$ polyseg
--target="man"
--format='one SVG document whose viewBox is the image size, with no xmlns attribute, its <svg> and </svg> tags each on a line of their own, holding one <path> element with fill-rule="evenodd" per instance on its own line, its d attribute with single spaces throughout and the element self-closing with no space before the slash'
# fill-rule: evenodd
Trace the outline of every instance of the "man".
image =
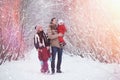
<svg viewBox="0 0 120 80">
<path fill-rule="evenodd" d="M 48 37 L 50 40 L 50 44 L 52 51 L 52 56 L 51 54 L 52 58 L 51 63 L 51 70 L 53 75 L 55 72 L 55 62 L 56 54 L 58 55 L 57 66 L 57 71 L 56 72 L 58 73 L 62 73 L 61 68 L 62 56 L 63 50 L 60 46 L 58 38 L 59 37 L 61 36 L 62 38 L 63 34 L 59 33 L 58 35 L 57 29 L 56 18 L 52 18 L 51 21 L 51 22 L 48 29 Z"/>
</svg>

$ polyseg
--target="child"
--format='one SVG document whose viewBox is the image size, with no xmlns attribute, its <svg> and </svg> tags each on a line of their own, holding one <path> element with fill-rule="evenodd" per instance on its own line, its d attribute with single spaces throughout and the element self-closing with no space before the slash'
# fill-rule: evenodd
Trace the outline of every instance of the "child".
<svg viewBox="0 0 120 80">
<path fill-rule="evenodd" d="M 48 42 L 48 40 L 41 26 L 38 26 L 36 27 L 35 28 L 37 32 L 34 37 L 34 43 L 36 50 L 37 48 L 38 53 L 38 57 L 41 62 L 42 60 L 41 68 L 41 72 L 44 73 L 49 73 L 48 64 L 47 60 L 48 62 L 48 58 L 50 58 L 49 46 L 50 46 Z"/>
<path fill-rule="evenodd" d="M 63 20 L 59 19 L 61 20 L 58 20 L 58 28 L 57 26 L 58 33 L 62 33 L 64 35 L 66 31 L 67 31 L 65 26 Z M 64 37 L 58 37 L 60 45 L 61 46 L 65 46 L 66 44 L 63 38 Z"/>
</svg>

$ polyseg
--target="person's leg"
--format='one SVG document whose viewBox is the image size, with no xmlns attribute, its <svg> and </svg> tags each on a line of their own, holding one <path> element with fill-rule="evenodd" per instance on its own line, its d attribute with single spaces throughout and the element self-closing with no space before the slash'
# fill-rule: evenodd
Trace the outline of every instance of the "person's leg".
<svg viewBox="0 0 120 80">
<path fill-rule="evenodd" d="M 48 60 L 46 61 L 47 73 L 50 73 L 49 69 Z"/>
<path fill-rule="evenodd" d="M 52 58 L 51 65 L 52 73 L 56 72 L 55 71 L 55 68 L 54 70 L 55 66 L 55 60 L 57 49 L 57 47 L 52 47 Z"/>
<path fill-rule="evenodd" d="M 47 61 L 44 61 L 44 70 L 45 72 L 49 72 L 48 68 L 48 64 Z"/>
<path fill-rule="evenodd" d="M 41 73 L 44 73 L 44 61 L 40 61 L 41 65 Z"/>
<path fill-rule="evenodd" d="M 61 67 L 62 57 L 63 49 L 62 48 L 58 48 L 58 55 L 57 68 L 57 72 L 60 73 L 61 73 Z"/>
</svg>

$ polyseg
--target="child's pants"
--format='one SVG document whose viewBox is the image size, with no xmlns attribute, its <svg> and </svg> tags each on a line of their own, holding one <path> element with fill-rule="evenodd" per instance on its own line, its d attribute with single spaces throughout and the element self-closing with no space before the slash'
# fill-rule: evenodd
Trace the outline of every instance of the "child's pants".
<svg viewBox="0 0 120 80">
<path fill-rule="evenodd" d="M 42 61 L 41 68 L 41 72 L 44 73 L 49 71 L 48 66 L 48 62 L 46 61 Z"/>
</svg>

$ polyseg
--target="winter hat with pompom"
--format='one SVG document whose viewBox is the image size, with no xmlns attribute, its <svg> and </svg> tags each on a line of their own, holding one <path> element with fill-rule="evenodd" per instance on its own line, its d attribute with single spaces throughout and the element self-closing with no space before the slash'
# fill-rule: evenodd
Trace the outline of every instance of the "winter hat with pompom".
<svg viewBox="0 0 120 80">
<path fill-rule="evenodd" d="M 58 22 L 58 24 L 63 23 L 65 22 L 61 19 L 59 19 Z"/>
</svg>

